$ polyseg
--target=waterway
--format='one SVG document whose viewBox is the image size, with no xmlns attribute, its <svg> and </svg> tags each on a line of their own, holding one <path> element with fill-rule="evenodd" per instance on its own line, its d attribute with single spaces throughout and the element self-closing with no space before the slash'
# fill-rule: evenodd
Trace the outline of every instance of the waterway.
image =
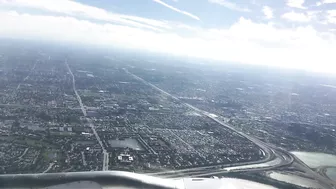
<svg viewBox="0 0 336 189">
<path fill-rule="evenodd" d="M 318 182 L 312 179 L 307 178 L 297 175 L 289 173 L 273 172 L 272 172 L 268 175 L 272 178 L 276 180 L 296 185 L 307 188 L 324 188 Z"/>
<path fill-rule="evenodd" d="M 203 179 L 199 178 L 199 179 L 184 178 L 183 181 L 184 181 L 183 185 L 185 185 L 187 189 L 198 188 L 196 189 L 203 188 L 218 188 L 237 189 L 276 189 L 275 187 L 268 185 L 252 181 L 241 179 L 232 178 L 212 179 Z M 182 181 L 182 179 L 178 181 L 176 182 Z"/>
<path fill-rule="evenodd" d="M 336 168 L 328 168 L 326 172 L 326 175 L 331 179 L 335 181 L 336 181 Z"/>
<path fill-rule="evenodd" d="M 293 151 L 294 152 L 290 152 L 293 154 L 310 167 L 312 168 L 316 168 L 322 166 L 336 166 L 336 156 L 334 155 L 322 153 L 309 152 L 305 152 Z"/>
</svg>

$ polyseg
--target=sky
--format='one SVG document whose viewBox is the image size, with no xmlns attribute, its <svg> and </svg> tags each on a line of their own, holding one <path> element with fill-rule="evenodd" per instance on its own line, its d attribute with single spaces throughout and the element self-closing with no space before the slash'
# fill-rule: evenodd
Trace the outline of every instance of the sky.
<svg viewBox="0 0 336 189">
<path fill-rule="evenodd" d="M 76 42 L 106 46 L 117 46 L 125 48 L 140 49 L 169 54 L 204 58 L 229 62 L 263 65 L 309 70 L 310 71 L 336 73 L 336 0 L 196 0 L 56 0 L 0 0 L 0 37 L 18 38 L 56 41 L 60 43 L 67 42 Z"/>
</svg>

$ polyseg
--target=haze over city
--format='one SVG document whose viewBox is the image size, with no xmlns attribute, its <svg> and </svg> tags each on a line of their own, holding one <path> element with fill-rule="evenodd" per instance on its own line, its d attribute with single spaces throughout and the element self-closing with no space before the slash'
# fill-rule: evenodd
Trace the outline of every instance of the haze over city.
<svg viewBox="0 0 336 189">
<path fill-rule="evenodd" d="M 290 68 L 296 68 L 320 72 L 335 72 L 335 67 L 333 61 L 333 53 L 336 48 L 335 41 L 335 26 L 336 20 L 335 1 L 331 0 L 314 1 L 310 0 L 292 0 L 270 1 L 260 0 L 240 1 L 218 0 L 201 0 L 195 1 L 177 0 L 105 1 L 75 1 L 63 0 L 59 1 L 45 0 L 32 1 L 26 0 L 2 0 L 0 6 L 1 24 L 0 33 L 1 37 L 22 38 L 31 38 L 39 40 L 68 41 L 109 46 L 150 50 L 156 52 L 206 58 L 241 63 L 267 65 Z"/>
</svg>

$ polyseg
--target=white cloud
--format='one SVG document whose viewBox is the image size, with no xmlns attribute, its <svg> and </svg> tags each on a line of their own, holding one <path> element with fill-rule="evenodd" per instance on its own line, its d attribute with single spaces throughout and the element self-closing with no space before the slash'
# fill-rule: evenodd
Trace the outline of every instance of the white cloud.
<svg viewBox="0 0 336 189">
<path fill-rule="evenodd" d="M 336 2 L 336 0 L 325 0 L 321 2 L 324 4 L 335 4 Z"/>
<path fill-rule="evenodd" d="M 326 17 L 326 21 L 327 23 L 336 24 L 336 10 L 328 10 L 327 13 Z"/>
<path fill-rule="evenodd" d="M 307 15 L 303 13 L 299 13 L 292 11 L 290 12 L 284 13 L 282 16 L 282 18 L 286 19 L 290 21 L 299 22 L 307 22 L 311 21 L 311 16 Z"/>
<path fill-rule="evenodd" d="M 304 9 L 305 9 L 307 8 L 303 6 L 303 5 L 305 1 L 306 0 L 287 0 L 287 6 L 295 8 Z"/>
<path fill-rule="evenodd" d="M 336 3 L 336 0 L 324 0 L 317 2 L 316 5 L 319 6 L 323 4 L 331 4 Z"/>
<path fill-rule="evenodd" d="M 241 7 L 235 3 L 231 2 L 227 0 L 207 0 L 212 3 L 218 4 L 232 10 L 243 12 L 250 12 L 251 10 L 247 8 Z"/>
<path fill-rule="evenodd" d="M 103 9 L 91 6 L 86 5 L 76 2 L 68 0 L 56 0 L 58 1 L 50 0 L 13 0 L 9 1 L 5 0 L 0 1 L 0 6 L 4 8 L 16 8 L 16 7 L 35 9 L 46 11 L 53 13 L 57 13 L 72 16 L 104 21 L 127 25 L 137 27 L 158 31 L 162 31 L 162 29 L 168 29 L 170 28 L 166 22 L 145 18 L 134 16 L 110 13 Z"/>
<path fill-rule="evenodd" d="M 28 0 L 0 1 L 0 6 L 25 8 L 19 10 L 24 10 L 28 7 L 59 14 L 40 15 L 14 12 L 16 11 L 0 11 L 0 36 L 15 38 L 35 38 L 47 40 L 68 41 L 110 46 L 111 44 L 121 47 L 144 49 L 174 54 L 184 55 L 228 61 L 254 64 L 273 65 L 283 67 L 298 68 L 317 71 L 336 72 L 336 65 L 334 65 L 334 49 L 336 49 L 336 38 L 332 31 L 323 33 L 317 31 L 311 26 L 287 28 L 278 28 L 270 23 L 257 23 L 249 19 L 241 18 L 228 28 L 197 28 L 184 24 L 113 13 L 97 8 L 70 1 L 63 0 L 59 5 L 59 1 L 38 0 L 32 1 Z M 291 12 L 283 14 L 283 18 L 293 21 L 308 22 L 314 14 L 305 14 Z M 336 12 L 329 10 L 328 15 L 332 17 L 336 16 Z M 176 29 L 181 29 L 185 30 L 182 38 Z M 96 22 L 92 20 L 102 20 L 108 22 Z"/>
<path fill-rule="evenodd" d="M 168 53 L 215 59 L 220 60 L 253 64 L 272 65 L 284 67 L 297 68 L 318 71 L 335 71 L 334 60 L 334 49 L 336 48 L 335 35 L 329 33 L 327 38 L 323 37 L 320 33 L 310 26 L 287 29 L 283 28 L 277 28 L 271 24 L 256 23 L 248 19 L 241 18 L 229 28 L 217 29 L 199 29 L 192 35 L 187 35 L 187 37 L 182 37 L 173 32 L 157 32 L 140 28 L 110 23 L 100 24 L 68 16 L 52 16 L 25 14 L 21 14 L 12 11 L 10 12 L 0 12 L 0 36 L 11 37 L 19 37 L 45 39 L 54 39 L 60 41 L 67 41 L 84 42 L 90 44 L 108 45 L 112 44 L 117 45 L 122 47 L 146 49 Z"/>
<path fill-rule="evenodd" d="M 200 18 L 190 13 L 179 9 L 168 4 L 167 4 L 164 2 L 160 0 L 153 0 L 153 1 L 162 5 L 170 9 L 185 15 L 190 17 L 196 20 L 200 20 Z"/>
<path fill-rule="evenodd" d="M 327 4 L 336 3 L 336 0 L 324 0 L 320 2 L 323 4 Z"/>
<path fill-rule="evenodd" d="M 336 17 L 336 9 L 334 10 L 328 10 L 327 13 L 331 16 Z"/>
<path fill-rule="evenodd" d="M 267 19 L 269 19 L 273 18 L 273 9 L 268 6 L 263 6 L 263 7 L 262 11 Z"/>
</svg>

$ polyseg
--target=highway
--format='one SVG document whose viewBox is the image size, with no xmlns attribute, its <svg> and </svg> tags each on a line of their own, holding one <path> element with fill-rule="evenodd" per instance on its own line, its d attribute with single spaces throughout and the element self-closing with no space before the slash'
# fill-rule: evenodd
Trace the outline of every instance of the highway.
<svg viewBox="0 0 336 189">
<path fill-rule="evenodd" d="M 265 143 L 254 137 L 237 130 L 228 124 L 223 122 L 217 118 L 214 114 L 207 112 L 182 101 L 178 98 L 171 94 L 148 82 L 136 75 L 130 72 L 125 68 L 123 68 L 124 71 L 135 79 L 147 85 L 160 92 L 164 95 L 171 97 L 173 99 L 181 102 L 198 113 L 209 118 L 230 130 L 239 134 L 245 138 L 249 140 L 258 146 L 264 152 L 265 156 L 264 160 L 254 161 L 256 162 L 241 163 L 217 165 L 177 170 L 166 171 L 155 173 L 149 174 L 151 175 L 166 178 L 192 177 L 199 176 L 209 176 L 223 173 L 232 172 L 252 171 L 271 169 L 277 167 L 293 164 L 294 159 L 293 155 L 283 149 L 277 148 Z"/>
<path fill-rule="evenodd" d="M 29 79 L 30 76 L 35 69 L 38 62 L 38 60 L 36 60 L 28 75 L 25 77 L 21 83 L 19 83 L 16 89 L 16 90 L 20 90 L 18 89 L 20 88 L 22 83 Z"/>
<path fill-rule="evenodd" d="M 323 174 L 319 174 L 319 173 L 320 170 L 318 168 L 316 173 L 314 170 L 313 170 L 301 160 L 295 156 L 293 156 L 295 161 L 298 165 L 303 170 L 307 173 L 309 173 L 312 177 L 317 179 L 318 180 L 323 182 L 318 182 L 325 188 L 335 188 L 336 184 L 336 181 L 334 181 L 328 178 L 328 176 Z"/>
<path fill-rule="evenodd" d="M 75 93 L 77 99 L 79 103 L 83 114 L 86 118 L 86 120 L 88 124 L 96 138 L 103 151 L 103 164 L 102 169 L 103 171 L 107 171 L 108 169 L 109 157 L 108 153 L 104 147 L 102 142 L 100 138 L 95 129 L 95 127 L 91 119 L 87 117 L 87 113 L 85 108 L 82 102 L 82 100 L 80 96 L 77 91 L 76 86 L 76 82 L 75 77 L 68 64 L 67 60 L 65 60 L 66 68 L 67 66 L 68 71 L 72 77 L 72 83 L 73 89 Z"/>
<path fill-rule="evenodd" d="M 266 162 L 262 161 L 242 163 L 226 164 L 201 167 L 184 169 L 178 170 L 165 171 L 151 174 L 150 175 L 154 176 L 158 176 L 162 178 L 175 178 L 192 177 L 196 177 L 213 176 L 220 175 L 225 173 L 234 172 L 256 171 L 269 170 L 275 168 L 292 164 L 295 158 L 290 154 L 280 149 L 276 149 L 278 150 L 274 150 L 274 158 Z"/>
</svg>

